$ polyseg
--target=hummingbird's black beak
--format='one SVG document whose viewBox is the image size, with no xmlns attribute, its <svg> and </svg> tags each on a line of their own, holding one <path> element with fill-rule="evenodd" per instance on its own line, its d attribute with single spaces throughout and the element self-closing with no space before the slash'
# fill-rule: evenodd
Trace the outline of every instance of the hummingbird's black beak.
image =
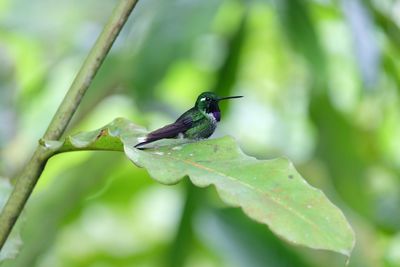
<svg viewBox="0 0 400 267">
<path fill-rule="evenodd" d="M 229 97 L 224 97 L 218 98 L 218 102 L 219 101 L 227 99 L 241 98 L 244 96 L 227 96 Z"/>
</svg>

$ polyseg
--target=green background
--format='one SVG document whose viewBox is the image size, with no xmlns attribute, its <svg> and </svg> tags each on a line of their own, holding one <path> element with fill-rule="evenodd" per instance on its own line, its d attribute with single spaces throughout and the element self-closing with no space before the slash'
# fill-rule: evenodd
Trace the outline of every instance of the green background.
<svg viewBox="0 0 400 267">
<path fill-rule="evenodd" d="M 246 97 L 222 104 L 222 121 L 213 137 L 232 135 L 247 154 L 263 159 L 285 156 L 292 160 L 303 177 L 322 190 L 345 214 L 356 232 L 357 242 L 349 266 L 400 266 L 400 109 L 399 105 L 400 65 L 399 1 L 316 0 L 244 1 L 147 0 L 140 1 L 100 70 L 72 121 L 68 133 L 99 128 L 116 117 L 125 117 L 152 130 L 172 121 L 192 105 L 199 92 L 212 90 L 221 96 L 242 95 Z M 161 185 L 151 179 L 145 171 L 134 166 L 119 152 L 74 152 L 56 156 L 50 160 L 13 234 L 15 245 L 24 242 L 16 259 L 2 264 L 6 266 L 94 266 L 189 266 L 228 266 L 344 266 L 345 258 L 337 254 L 297 247 L 280 240 L 266 226 L 250 221 L 240 210 L 226 207 L 220 200 L 213 188 L 198 189 L 185 182 L 172 186 Z M 0 153 L 1 198 L 4 199 L 8 179 L 15 176 L 32 153 L 84 59 L 111 13 L 117 1 L 73 0 L 0 0 Z M 15 251 L 10 249 L 6 252 L 11 256 Z"/>
</svg>

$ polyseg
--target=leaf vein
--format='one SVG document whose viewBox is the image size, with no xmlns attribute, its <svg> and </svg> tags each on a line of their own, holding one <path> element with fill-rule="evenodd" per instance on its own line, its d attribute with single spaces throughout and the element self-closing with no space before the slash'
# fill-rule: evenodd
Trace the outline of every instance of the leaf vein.
<svg viewBox="0 0 400 267">
<path fill-rule="evenodd" d="M 239 179 L 229 175 L 227 175 L 214 169 L 208 167 L 187 159 L 182 159 L 171 156 L 167 156 L 175 160 L 181 161 L 185 163 L 193 166 L 227 178 L 233 181 L 239 182 L 241 184 L 257 192 L 262 196 L 265 196 L 270 199 L 277 204 L 295 215 L 310 225 L 315 229 L 324 234 L 322 235 L 324 236 L 325 232 L 324 232 L 314 223 L 308 219 L 286 205 L 271 195 L 264 191 L 260 191 L 260 190 L 247 183 L 246 183 Z"/>
</svg>

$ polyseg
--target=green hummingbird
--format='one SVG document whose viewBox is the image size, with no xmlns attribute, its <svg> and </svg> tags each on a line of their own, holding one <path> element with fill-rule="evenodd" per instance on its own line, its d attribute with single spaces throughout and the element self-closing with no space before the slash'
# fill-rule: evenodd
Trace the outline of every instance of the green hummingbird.
<svg viewBox="0 0 400 267">
<path fill-rule="evenodd" d="M 139 143 L 135 147 L 140 149 L 141 146 L 161 139 L 170 138 L 204 139 L 212 135 L 216 128 L 217 124 L 221 118 L 221 113 L 218 105 L 221 100 L 244 97 L 240 96 L 218 97 L 214 92 L 203 92 L 198 97 L 194 106 L 179 117 L 175 122 L 151 132 L 144 137 L 139 139 Z"/>
</svg>

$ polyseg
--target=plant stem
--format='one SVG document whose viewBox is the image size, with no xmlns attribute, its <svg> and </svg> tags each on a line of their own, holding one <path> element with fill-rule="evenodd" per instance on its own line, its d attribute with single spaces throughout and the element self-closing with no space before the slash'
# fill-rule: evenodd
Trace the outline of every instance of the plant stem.
<svg viewBox="0 0 400 267">
<path fill-rule="evenodd" d="M 55 114 L 44 135 L 43 138 L 49 140 L 57 140 L 61 137 L 78 106 L 83 96 L 87 90 L 112 45 L 136 4 L 138 0 L 120 0 L 109 20 L 91 50 L 59 107 Z M 33 190 L 36 183 L 40 176 L 47 161 L 54 153 L 42 146 L 38 146 L 31 159 L 17 178 L 15 186 L 0 216 L 0 249 L 2 248 L 14 225 Z"/>
</svg>

